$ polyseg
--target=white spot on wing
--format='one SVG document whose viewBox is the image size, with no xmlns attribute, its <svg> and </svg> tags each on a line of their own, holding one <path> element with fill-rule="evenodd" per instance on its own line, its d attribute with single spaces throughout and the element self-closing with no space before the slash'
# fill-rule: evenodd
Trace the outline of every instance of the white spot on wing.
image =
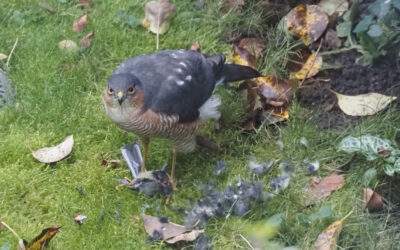
<svg viewBox="0 0 400 250">
<path fill-rule="evenodd" d="M 177 68 L 174 70 L 178 73 L 183 73 L 183 70 L 181 68 Z"/>
<path fill-rule="evenodd" d="M 190 75 L 189 75 L 185 77 L 185 80 L 190 81 L 192 80 L 192 76 Z"/>
<path fill-rule="evenodd" d="M 176 81 L 177 85 L 182 86 L 185 82 L 181 80 L 178 80 Z"/>
<path fill-rule="evenodd" d="M 199 109 L 199 115 L 201 120 L 213 119 L 217 120 L 219 119 L 221 115 L 218 109 L 221 104 L 221 101 L 218 95 L 212 95 Z"/>
<path fill-rule="evenodd" d="M 183 62 L 179 62 L 179 64 L 186 68 L 187 68 L 187 64 Z"/>
<path fill-rule="evenodd" d="M 171 53 L 171 55 L 170 56 L 175 59 L 179 58 L 177 57 L 179 56 L 175 53 Z"/>
</svg>

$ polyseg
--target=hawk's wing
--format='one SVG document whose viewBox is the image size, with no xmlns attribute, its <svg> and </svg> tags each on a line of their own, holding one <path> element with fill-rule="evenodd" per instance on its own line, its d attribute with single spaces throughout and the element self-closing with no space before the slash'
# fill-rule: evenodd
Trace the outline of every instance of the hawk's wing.
<svg viewBox="0 0 400 250">
<path fill-rule="evenodd" d="M 216 77 L 222 69 L 225 60 L 223 56 L 218 57 L 207 58 L 199 52 L 193 51 L 177 50 L 179 51 L 162 51 L 158 53 L 150 55 L 144 55 L 129 59 L 124 62 L 116 69 L 114 73 L 133 73 L 141 82 L 144 93 L 145 107 L 159 113 L 170 115 L 177 115 L 180 122 L 190 122 L 199 118 L 199 109 L 207 100 L 211 96 L 217 81 Z"/>
</svg>

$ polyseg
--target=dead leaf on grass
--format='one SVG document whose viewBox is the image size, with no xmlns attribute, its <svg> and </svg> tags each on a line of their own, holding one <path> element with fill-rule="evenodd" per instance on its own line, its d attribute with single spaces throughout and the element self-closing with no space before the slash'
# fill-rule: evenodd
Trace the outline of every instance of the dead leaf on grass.
<svg viewBox="0 0 400 250">
<path fill-rule="evenodd" d="M 166 33 L 170 25 L 170 20 L 175 13 L 176 9 L 175 5 L 168 0 L 159 0 L 157 1 L 151 1 L 146 3 L 144 11 L 145 11 L 145 17 L 142 22 L 143 27 L 156 34 L 162 34 Z"/>
<path fill-rule="evenodd" d="M 45 248 L 49 243 L 52 238 L 59 232 L 60 226 L 55 226 L 48 228 L 44 229 L 41 233 L 30 242 L 27 244 L 25 244 L 25 249 L 28 250 L 41 250 Z"/>
<path fill-rule="evenodd" d="M 291 77 L 292 79 L 303 80 L 314 76 L 319 73 L 320 70 L 322 66 L 323 61 L 322 56 L 315 54 L 317 53 L 312 53 L 307 59 L 300 70 L 296 72 L 291 73 Z"/>
<path fill-rule="evenodd" d="M 56 146 L 43 148 L 32 152 L 33 157 L 39 161 L 43 163 L 52 163 L 57 162 L 67 157 L 72 151 L 72 150 L 74 143 L 73 137 L 74 136 L 70 135 L 61 143 L 57 145 Z"/>
<path fill-rule="evenodd" d="M 83 48 L 89 48 L 91 45 L 92 41 L 94 37 L 94 32 L 91 32 L 87 34 L 80 40 L 80 47 Z"/>
<path fill-rule="evenodd" d="M 252 37 L 254 38 L 243 38 L 239 41 L 238 46 L 239 47 L 244 49 L 251 53 L 256 59 L 260 58 L 262 55 L 263 50 L 264 52 L 265 46 L 265 45 L 262 39 Z"/>
<path fill-rule="evenodd" d="M 85 7 L 90 7 L 91 3 L 91 0 L 79 0 L 79 5 Z"/>
<path fill-rule="evenodd" d="M 309 45 L 320 38 L 320 37 L 325 31 L 329 22 L 327 14 L 317 5 L 307 5 L 301 4 L 296 7 L 289 12 L 286 16 L 286 25 L 289 32 L 298 37 L 302 39 L 305 45 Z"/>
<path fill-rule="evenodd" d="M 324 11 L 330 16 L 337 14 L 338 16 L 342 16 L 344 12 L 345 12 L 348 10 L 349 6 L 349 4 L 347 0 L 321 0 L 318 5 Z"/>
<path fill-rule="evenodd" d="M 232 63 L 237 64 L 248 66 L 254 68 L 256 68 L 256 59 L 254 55 L 253 55 L 247 50 L 243 48 L 236 45 L 233 45 L 233 53 L 231 59 Z"/>
<path fill-rule="evenodd" d="M 381 195 L 369 188 L 364 188 L 363 191 L 363 205 L 364 209 L 366 208 L 371 211 L 376 211 L 382 209 L 384 204 L 383 203 L 383 199 Z"/>
<path fill-rule="evenodd" d="M 161 218 L 143 214 L 142 216 L 144 223 L 145 230 L 153 239 L 158 240 L 163 240 L 170 244 L 176 243 L 180 241 L 194 241 L 200 234 L 204 232 L 204 230 L 192 230 L 188 229 L 184 226 L 169 222 L 167 218 Z"/>
<path fill-rule="evenodd" d="M 245 0 L 224 0 L 222 4 L 222 9 L 225 13 L 230 11 L 231 10 L 241 11 L 245 4 Z"/>
<path fill-rule="evenodd" d="M 316 250 L 335 250 L 337 247 L 337 240 L 341 231 L 343 227 L 343 223 L 346 218 L 351 215 L 352 211 L 350 213 L 340 220 L 336 221 L 330 225 L 321 233 L 319 235 L 314 245 Z"/>
<path fill-rule="evenodd" d="M 348 115 L 353 116 L 362 116 L 373 115 L 382 110 L 386 108 L 391 102 L 398 98 L 394 96 L 388 96 L 377 93 L 371 93 L 352 96 L 343 95 L 336 92 L 333 92 L 336 94 L 338 101 L 338 105 L 343 112 Z"/>
<path fill-rule="evenodd" d="M 287 105 L 291 100 L 293 96 L 293 91 L 292 87 L 289 82 L 290 81 L 283 80 L 271 75 L 265 76 L 256 78 L 255 81 L 257 85 L 258 91 L 261 97 L 263 103 L 275 107 L 281 107 Z"/>
<path fill-rule="evenodd" d="M 72 52 L 77 52 L 79 49 L 78 45 L 73 41 L 71 40 L 64 40 L 60 42 L 59 41 L 58 48 L 64 51 L 74 53 Z"/>
<path fill-rule="evenodd" d="M 197 42 L 193 42 L 195 43 L 192 43 L 190 50 L 196 51 L 199 52 L 201 51 L 201 47 L 199 43 Z"/>
<path fill-rule="evenodd" d="M 344 183 L 344 177 L 345 176 L 334 173 L 322 179 L 316 177 L 312 177 L 310 181 L 309 188 L 308 186 L 306 190 L 306 194 L 305 205 L 308 206 L 314 204 L 329 196 L 332 192 L 337 190 L 343 187 Z"/>
<path fill-rule="evenodd" d="M 0 53 L 0 61 L 7 59 L 9 57 L 7 55 Z"/>
<path fill-rule="evenodd" d="M 83 15 L 77 19 L 73 22 L 73 31 L 75 32 L 79 32 L 83 31 L 83 30 L 86 26 L 88 22 L 88 15 L 86 14 L 84 15 Z"/>
</svg>

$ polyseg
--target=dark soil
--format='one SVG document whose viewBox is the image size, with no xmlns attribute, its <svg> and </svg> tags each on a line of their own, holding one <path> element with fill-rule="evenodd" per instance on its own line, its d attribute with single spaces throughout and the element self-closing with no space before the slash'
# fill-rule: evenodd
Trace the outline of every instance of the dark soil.
<svg viewBox="0 0 400 250">
<path fill-rule="evenodd" d="M 324 63 L 337 68 L 335 69 L 328 69 L 321 73 L 321 79 L 317 77 L 313 83 L 300 88 L 297 94 L 298 100 L 302 105 L 313 108 L 316 112 L 313 115 L 313 119 L 320 128 L 340 128 L 355 124 L 360 118 L 348 116 L 344 114 L 335 106 L 336 101 L 336 97 L 330 90 L 347 95 L 356 95 L 374 92 L 398 97 L 400 100 L 400 59 L 390 59 L 384 58 L 372 65 L 368 66 L 364 66 L 356 63 L 357 59 L 362 55 L 354 51 L 350 51 L 343 53 L 337 54 L 324 58 Z"/>
</svg>

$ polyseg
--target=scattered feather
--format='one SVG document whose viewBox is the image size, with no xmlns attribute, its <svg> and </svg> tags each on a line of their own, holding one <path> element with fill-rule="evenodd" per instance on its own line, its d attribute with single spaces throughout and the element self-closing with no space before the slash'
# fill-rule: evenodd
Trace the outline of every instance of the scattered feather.
<svg viewBox="0 0 400 250">
<path fill-rule="evenodd" d="M 82 214 L 77 214 L 74 218 L 74 220 L 77 224 L 82 225 L 87 218 L 87 216 Z"/>
<path fill-rule="evenodd" d="M 63 51 L 71 53 L 77 52 L 79 49 L 78 45 L 73 41 L 71 40 L 64 40 L 60 42 L 59 41 L 58 47 Z"/>
<path fill-rule="evenodd" d="M 214 168 L 213 174 L 217 176 L 218 176 L 225 172 L 226 170 L 226 162 L 223 160 L 218 160 Z"/>
<path fill-rule="evenodd" d="M 139 144 L 135 143 L 131 144 L 124 145 L 121 149 L 121 152 L 124 159 L 128 166 L 133 178 L 137 178 L 138 177 L 141 170 L 141 166 L 143 165 L 143 159 L 140 148 Z"/>
<path fill-rule="evenodd" d="M 307 170 L 309 174 L 314 174 L 318 171 L 320 166 L 320 163 L 317 159 L 316 161 L 310 162 L 306 161 L 305 163 L 306 163 Z"/>
<path fill-rule="evenodd" d="M 267 173 L 272 167 L 274 163 L 274 161 L 270 160 L 263 162 L 259 163 L 253 160 L 250 160 L 248 164 L 249 169 L 254 173 L 258 175 L 261 175 Z"/>
<path fill-rule="evenodd" d="M 82 32 L 83 30 L 86 26 L 88 22 L 88 15 L 86 14 L 84 15 L 83 15 L 77 19 L 73 22 L 73 31 L 76 32 Z"/>
<path fill-rule="evenodd" d="M 303 137 L 301 137 L 299 143 L 300 141 L 300 145 L 305 146 L 303 147 L 308 148 L 309 146 L 309 140 L 308 142 L 307 138 Z"/>
<path fill-rule="evenodd" d="M 43 163 L 52 163 L 57 162 L 69 156 L 72 151 L 74 143 L 73 137 L 74 136 L 70 135 L 61 143 L 57 145 L 56 146 L 43 148 L 32 152 L 33 157 L 39 161 Z"/>
</svg>

